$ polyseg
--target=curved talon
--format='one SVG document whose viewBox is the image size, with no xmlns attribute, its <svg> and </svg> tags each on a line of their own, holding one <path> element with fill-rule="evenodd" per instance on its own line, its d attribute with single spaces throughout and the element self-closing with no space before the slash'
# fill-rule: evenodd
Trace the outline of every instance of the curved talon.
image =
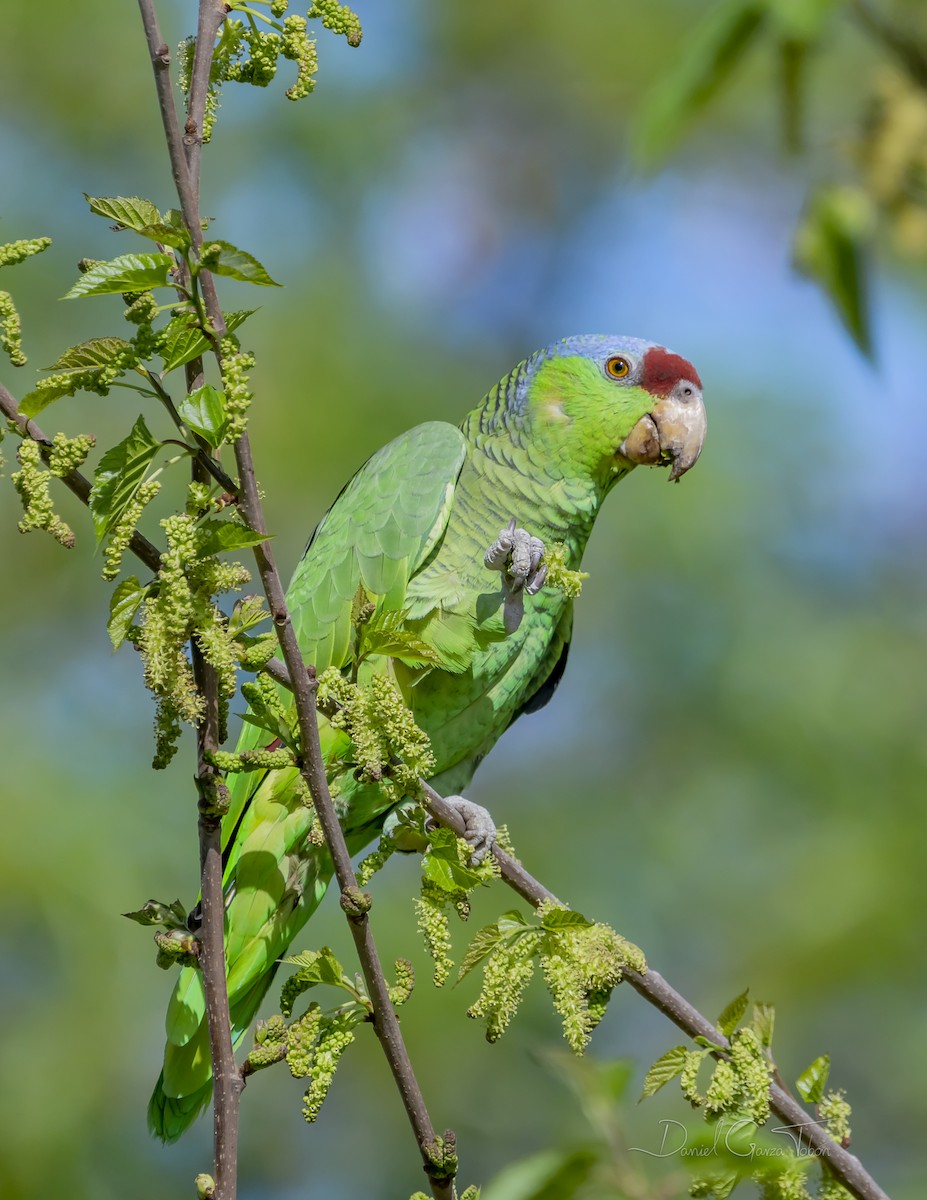
<svg viewBox="0 0 927 1200">
<path fill-rule="evenodd" d="M 488 568 L 500 571 L 506 596 L 503 619 L 506 631 L 511 633 L 518 629 L 524 614 L 523 592 L 533 596 L 543 587 L 547 573 L 547 566 L 542 561 L 546 548 L 543 541 L 517 526 L 513 517 L 508 526 L 503 529 L 484 555 L 484 563 Z"/>
<path fill-rule="evenodd" d="M 496 826 L 488 810 L 460 795 L 445 796 L 445 802 L 453 807 L 464 822 L 464 831 L 462 835 L 470 847 L 472 865 L 477 866 L 493 848 L 496 840 Z"/>
</svg>

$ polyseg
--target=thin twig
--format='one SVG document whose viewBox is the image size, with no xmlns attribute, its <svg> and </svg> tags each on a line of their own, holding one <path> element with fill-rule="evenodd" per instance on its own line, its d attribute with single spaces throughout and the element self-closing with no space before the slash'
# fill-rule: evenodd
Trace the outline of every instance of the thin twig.
<svg viewBox="0 0 927 1200">
<path fill-rule="evenodd" d="M 295 701 L 304 747 L 303 773 L 316 807 L 334 867 L 374 1012 L 373 1024 L 395 1078 L 417 1140 L 435 1200 L 452 1200 L 454 1189 L 438 1162 L 438 1142 L 401 1034 L 367 916 L 357 905 L 361 898 L 345 840 L 329 791 L 319 738 L 315 704 L 315 682 L 304 665 L 286 605 L 283 586 L 268 542 L 255 547 L 255 557 L 290 677 L 296 680 Z M 152 0 L 139 0 L 158 88 L 158 96 L 183 217 L 196 248 L 203 242 L 198 207 L 198 182 L 189 167 L 199 163 L 199 142 L 203 113 L 193 102 L 204 105 L 216 34 L 226 9 L 215 0 L 201 0 L 199 30 L 192 77 L 185 157 L 177 152 L 182 141 L 169 88 L 164 86 L 169 58 L 159 33 Z M 234 444 L 240 480 L 239 511 L 252 529 L 267 534 L 247 433 Z M 210 272 L 201 270 L 199 278 L 209 322 L 218 340 L 225 333 L 225 323 Z M 232 1200 L 219 1187 L 220 1200 Z M 216 1110 L 220 1101 L 217 1078 Z"/>
<path fill-rule="evenodd" d="M 23 434 L 39 444 L 43 459 L 48 460 L 51 442 L 36 423 L 19 413 L 16 400 L 1 382 L 0 384 L 0 411 L 19 428 Z M 132 534 L 128 548 L 153 572 L 157 572 L 160 566 L 160 552 L 155 545 L 137 531 Z M 92 483 L 78 470 L 71 470 L 61 477 L 62 481 L 83 504 L 88 505 Z"/>
<path fill-rule="evenodd" d="M 822 1126 L 779 1084 L 773 1083 L 770 1092 L 771 1109 L 786 1123 L 789 1134 L 825 1160 L 835 1176 L 857 1200 L 888 1200 L 887 1195 L 871 1177 L 857 1158 L 833 1140 Z M 701 1036 L 722 1047 L 729 1046 L 728 1039 L 658 973 L 650 968 L 641 973 L 625 968 L 621 975 L 642 997 L 659 1010 L 691 1038 Z M 502 879 L 524 899 L 536 907 L 547 901 L 559 902 L 555 894 L 533 876 L 516 860 L 497 845 L 492 849 Z M 466 829 L 459 811 L 438 794 L 425 780 L 419 780 L 429 813 L 440 823 L 463 835 Z M 293 690 L 285 663 L 272 658 L 263 668 L 276 682 Z"/>
</svg>

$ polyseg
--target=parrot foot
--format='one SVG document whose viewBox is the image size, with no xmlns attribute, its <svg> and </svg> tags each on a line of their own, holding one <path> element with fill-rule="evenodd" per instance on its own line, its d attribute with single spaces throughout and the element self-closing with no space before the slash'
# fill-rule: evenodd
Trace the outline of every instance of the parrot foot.
<svg viewBox="0 0 927 1200">
<path fill-rule="evenodd" d="M 534 595 L 543 587 L 547 574 L 547 566 L 541 562 L 546 549 L 543 541 L 516 525 L 516 521 L 513 517 L 508 526 L 503 529 L 484 555 L 485 566 L 501 572 L 505 594 L 504 623 L 507 633 L 513 633 L 518 629 L 524 614 L 524 594 Z"/>
<path fill-rule="evenodd" d="M 496 826 L 488 810 L 460 795 L 451 795 L 444 797 L 446 803 L 453 807 L 464 823 L 463 837 L 470 847 L 472 864 L 476 867 L 493 848 L 496 840 Z"/>
</svg>

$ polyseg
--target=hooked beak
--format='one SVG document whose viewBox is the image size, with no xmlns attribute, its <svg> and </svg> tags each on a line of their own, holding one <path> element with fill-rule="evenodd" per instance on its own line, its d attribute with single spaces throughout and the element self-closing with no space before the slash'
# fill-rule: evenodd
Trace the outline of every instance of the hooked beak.
<svg viewBox="0 0 927 1200">
<path fill-rule="evenodd" d="M 707 419 L 700 389 L 688 381 L 680 379 L 667 396 L 659 398 L 650 413 L 639 420 L 618 450 L 619 455 L 636 464 L 659 465 L 671 464 L 669 481 L 676 481 L 695 464 L 701 452 L 707 428 Z"/>
</svg>

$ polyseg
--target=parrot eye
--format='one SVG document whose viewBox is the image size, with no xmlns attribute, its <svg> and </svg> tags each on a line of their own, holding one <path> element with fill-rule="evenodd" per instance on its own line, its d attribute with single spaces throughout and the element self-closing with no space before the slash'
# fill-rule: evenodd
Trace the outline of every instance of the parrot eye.
<svg viewBox="0 0 927 1200">
<path fill-rule="evenodd" d="M 606 373 L 612 378 L 617 379 L 623 379 L 629 375 L 631 368 L 629 361 L 625 358 L 620 356 L 613 356 L 608 359 L 605 364 Z"/>
</svg>

